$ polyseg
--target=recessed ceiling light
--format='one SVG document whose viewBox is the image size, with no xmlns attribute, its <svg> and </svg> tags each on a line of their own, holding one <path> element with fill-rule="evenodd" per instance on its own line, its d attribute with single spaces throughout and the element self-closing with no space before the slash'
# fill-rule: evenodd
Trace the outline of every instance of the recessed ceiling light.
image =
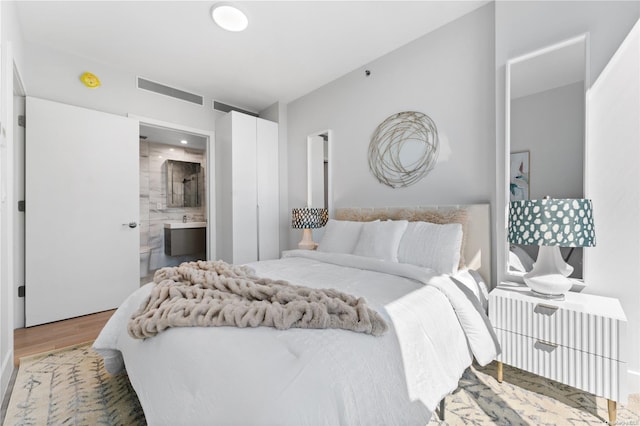
<svg viewBox="0 0 640 426">
<path fill-rule="evenodd" d="M 183 144 L 187 144 L 188 143 L 187 140 L 181 140 L 180 143 Z"/>
<path fill-rule="evenodd" d="M 238 32 L 246 29 L 248 25 L 248 18 L 243 12 L 234 6 L 224 3 L 220 3 L 213 6 L 211 13 L 213 20 L 222 28 L 228 31 Z"/>
</svg>

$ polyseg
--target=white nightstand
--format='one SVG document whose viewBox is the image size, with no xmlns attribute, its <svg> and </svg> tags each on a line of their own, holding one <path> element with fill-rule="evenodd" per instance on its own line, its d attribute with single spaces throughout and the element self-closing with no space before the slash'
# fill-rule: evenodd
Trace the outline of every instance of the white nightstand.
<svg viewBox="0 0 640 426">
<path fill-rule="evenodd" d="M 618 299 L 572 292 L 567 293 L 564 301 L 555 301 L 534 296 L 526 286 L 512 283 L 502 283 L 489 294 L 489 317 L 501 344 L 502 352 L 498 357 L 498 381 L 502 382 L 503 371 L 502 362 L 608 399 L 609 419 L 611 423 L 616 421 L 616 402 L 626 403 L 627 396 L 626 383 L 627 370 L 626 357 L 626 318 Z"/>
</svg>

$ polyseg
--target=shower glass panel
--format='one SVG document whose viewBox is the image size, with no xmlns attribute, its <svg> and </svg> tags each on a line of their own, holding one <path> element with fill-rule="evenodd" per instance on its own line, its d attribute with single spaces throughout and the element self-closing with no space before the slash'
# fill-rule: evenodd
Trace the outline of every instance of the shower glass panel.
<svg viewBox="0 0 640 426">
<path fill-rule="evenodd" d="M 200 207 L 203 193 L 203 177 L 201 171 L 201 164 L 199 163 L 171 160 L 166 160 L 167 192 L 167 207 Z"/>
</svg>

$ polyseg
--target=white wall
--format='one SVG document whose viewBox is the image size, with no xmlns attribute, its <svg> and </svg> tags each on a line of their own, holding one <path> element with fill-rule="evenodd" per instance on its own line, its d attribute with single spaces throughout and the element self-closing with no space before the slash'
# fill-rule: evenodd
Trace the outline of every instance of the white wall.
<svg viewBox="0 0 640 426">
<path fill-rule="evenodd" d="M 190 91 L 204 96 L 204 105 L 202 106 L 136 88 L 136 74 L 131 70 L 122 70 L 111 64 L 107 65 L 30 43 L 25 45 L 26 51 L 25 69 L 22 76 L 27 87 L 27 95 L 120 115 L 132 114 L 205 130 L 214 130 L 216 118 L 222 114 L 212 109 L 212 98 L 196 92 L 187 87 L 177 87 L 183 90 Z M 86 88 L 78 79 L 84 71 L 90 71 L 99 77 L 103 86 L 93 89 Z M 160 83 L 171 86 L 173 82 L 160 80 Z M 141 76 L 152 80 L 154 76 Z"/>
<path fill-rule="evenodd" d="M 585 271 L 591 279 L 585 292 L 619 298 L 627 318 L 627 341 L 631 350 L 627 365 L 632 372 L 632 392 L 640 392 L 640 223 L 638 219 L 640 215 L 640 169 L 638 165 L 640 156 L 640 21 L 634 29 L 633 37 L 629 38 L 588 93 L 587 196 L 593 200 L 597 246 L 589 249 L 589 256 Z"/>
<path fill-rule="evenodd" d="M 289 104 L 288 110 L 289 208 L 305 206 L 307 197 L 306 136 L 328 129 L 332 131 L 332 151 L 329 159 L 333 181 L 333 202 L 335 207 L 447 204 L 485 202 L 491 200 L 494 190 L 494 177 L 491 172 L 495 166 L 494 143 L 494 6 L 489 4 L 364 66 Z M 440 136 L 441 150 L 438 163 L 430 173 L 415 185 L 400 189 L 393 189 L 379 183 L 369 170 L 367 152 L 370 139 L 377 126 L 391 114 L 411 110 L 425 113 L 435 122 Z M 295 247 L 301 234 L 292 229 L 288 248 Z M 365 69 L 371 70 L 371 76 L 365 76 Z"/>
<path fill-rule="evenodd" d="M 506 164 L 504 131 L 505 127 L 505 66 L 508 59 L 563 41 L 584 33 L 589 33 L 588 84 L 596 80 L 615 51 L 640 15 L 640 2 L 614 1 L 556 1 L 552 2 L 524 1 L 520 2 L 498 1 L 495 7 L 496 115 L 496 192 L 497 212 L 504 207 L 507 192 L 505 168 Z M 500 243 L 506 240 L 506 211 L 502 210 L 501 214 L 495 216 L 497 273 L 499 280 L 503 280 L 506 270 L 506 244 Z M 640 347 L 636 344 L 631 349 L 631 357 L 634 361 L 628 366 L 632 373 L 640 373 Z M 640 381 L 634 379 L 632 390 L 640 393 Z M 640 306 L 623 306 L 627 312 L 640 310 Z M 589 249 L 585 249 L 585 266 L 589 261 Z M 640 334 L 640 329 L 630 329 L 629 333 Z M 625 285 L 637 287 L 637 283 L 624 283 Z M 589 285 L 588 272 L 584 277 Z M 598 239 L 602 231 L 597 229 Z M 585 170 L 587 181 L 589 171 Z M 594 207 L 596 216 L 598 206 Z M 638 167 L 634 164 L 628 167 Z"/>
</svg>

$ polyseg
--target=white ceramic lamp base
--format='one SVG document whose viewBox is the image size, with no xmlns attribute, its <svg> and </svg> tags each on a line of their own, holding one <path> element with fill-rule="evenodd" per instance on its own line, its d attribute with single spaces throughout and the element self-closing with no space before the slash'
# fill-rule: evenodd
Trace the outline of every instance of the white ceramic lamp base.
<svg viewBox="0 0 640 426">
<path fill-rule="evenodd" d="M 525 284 L 534 292 L 547 297 L 554 298 L 559 298 L 564 296 L 572 286 L 573 282 L 567 278 L 573 271 L 573 267 L 565 263 L 562 257 L 558 246 L 540 246 L 538 256 L 533 268 L 530 272 L 524 275 Z"/>
<path fill-rule="evenodd" d="M 298 243 L 298 248 L 304 250 L 315 250 L 318 244 L 313 241 L 312 236 L 312 230 L 307 228 L 303 230 L 303 236 L 302 240 Z"/>
</svg>

